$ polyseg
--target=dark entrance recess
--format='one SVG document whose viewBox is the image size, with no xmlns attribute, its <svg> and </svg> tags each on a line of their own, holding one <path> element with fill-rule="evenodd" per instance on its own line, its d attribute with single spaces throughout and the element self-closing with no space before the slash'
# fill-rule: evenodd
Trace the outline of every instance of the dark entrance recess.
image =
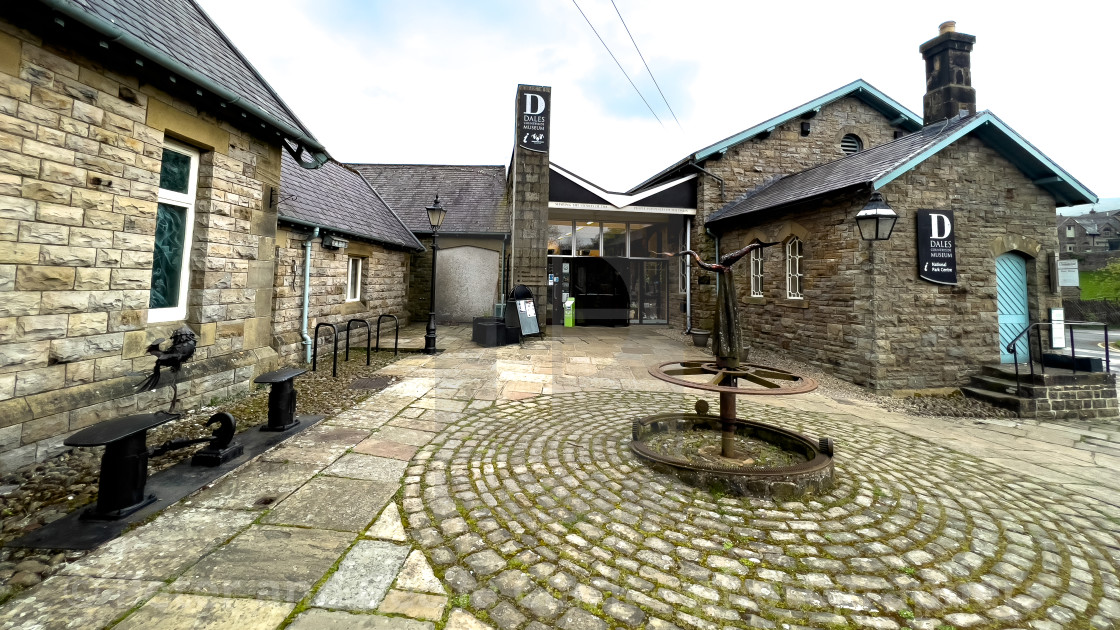
<svg viewBox="0 0 1120 630">
<path fill-rule="evenodd" d="M 630 324 L 663 323 L 667 322 L 666 262 L 656 260 L 644 260 L 610 257 L 551 257 L 551 272 L 555 280 L 551 290 L 551 321 L 555 324 L 563 323 L 563 306 L 565 294 L 575 298 L 575 324 L 581 326 L 626 326 Z"/>
</svg>

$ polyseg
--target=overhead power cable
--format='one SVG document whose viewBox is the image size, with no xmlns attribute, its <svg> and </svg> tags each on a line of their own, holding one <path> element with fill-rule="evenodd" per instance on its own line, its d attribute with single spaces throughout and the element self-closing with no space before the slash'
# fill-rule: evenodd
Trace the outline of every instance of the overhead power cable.
<svg viewBox="0 0 1120 630">
<path fill-rule="evenodd" d="M 656 120 L 664 127 L 664 124 L 656 114 L 653 109 L 629 76 L 609 47 L 597 31 L 586 15 L 579 6 L 577 0 L 572 0 L 574 4 L 599 40 L 604 46 L 611 57 L 627 79 L 635 91 L 646 105 L 649 110 Z"/>
<path fill-rule="evenodd" d="M 611 1 L 626 31 L 632 42 L 653 82 L 667 107 L 672 115 L 679 128 L 683 129 L 681 125 L 654 76 L 649 66 L 639 48 L 635 40 L 619 10 L 614 0 Z"/>
</svg>

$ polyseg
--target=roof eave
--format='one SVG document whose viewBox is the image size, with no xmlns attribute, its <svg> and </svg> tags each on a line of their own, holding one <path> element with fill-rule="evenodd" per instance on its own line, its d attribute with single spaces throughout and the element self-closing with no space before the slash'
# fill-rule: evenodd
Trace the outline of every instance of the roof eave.
<svg viewBox="0 0 1120 630">
<path fill-rule="evenodd" d="M 900 165 L 876 178 L 872 183 L 873 189 L 878 190 L 968 134 L 975 132 L 986 137 L 981 138 L 1022 171 L 1027 172 L 1026 166 L 1034 166 L 1049 174 L 1042 177 L 1034 177 L 1033 182 L 1053 195 L 1060 206 L 1075 205 L 1085 203 L 1097 203 L 1098 197 L 990 112 L 985 112 L 974 120 L 916 154 Z M 1015 155 L 1011 149 L 1016 149 L 1023 155 Z M 988 129 L 999 133 L 984 133 Z M 1030 160 L 1022 160 L 1024 155 Z"/>
<path fill-rule="evenodd" d="M 306 168 L 317 168 L 331 158 L 324 147 L 310 135 L 277 118 L 256 105 L 245 100 L 239 95 L 195 70 L 160 51 L 128 33 L 112 22 L 86 12 L 80 7 L 67 0 L 39 0 L 46 6 L 104 35 L 112 41 L 153 62 L 219 97 L 225 106 L 232 106 L 242 111 L 246 116 L 250 115 L 275 128 L 287 138 L 295 142 L 299 148 L 308 150 L 313 158 L 308 163 L 297 157 L 297 163 Z"/>
<path fill-rule="evenodd" d="M 416 245 L 412 245 L 405 243 L 400 243 L 389 241 L 383 238 L 371 236 L 366 234 L 361 234 L 345 229 L 332 226 L 319 222 L 314 222 L 289 216 L 278 214 L 278 221 L 309 228 L 316 228 L 372 242 L 391 247 L 415 251 L 419 253 L 428 250 L 417 238 Z"/>
<path fill-rule="evenodd" d="M 862 79 L 853 82 L 819 97 L 811 101 L 700 150 L 693 154 L 695 160 L 702 161 L 725 151 L 731 147 L 798 117 L 819 109 L 832 102 L 848 96 L 855 96 L 877 110 L 894 120 L 901 118 L 900 125 L 912 132 L 922 128 L 922 119 Z"/>
</svg>

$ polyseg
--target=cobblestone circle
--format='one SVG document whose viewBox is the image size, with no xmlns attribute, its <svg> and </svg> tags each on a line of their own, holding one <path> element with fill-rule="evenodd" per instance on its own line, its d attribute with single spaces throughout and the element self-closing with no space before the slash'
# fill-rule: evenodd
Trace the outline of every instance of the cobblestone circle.
<svg viewBox="0 0 1120 630">
<path fill-rule="evenodd" d="M 416 455 L 406 475 L 402 503 L 410 536 L 422 547 L 453 594 L 453 602 L 500 628 L 587 630 L 604 628 L 834 628 L 838 627 L 947 629 L 952 628 L 1120 628 L 1120 509 L 1011 472 L 966 455 L 883 428 L 740 400 L 739 416 L 838 440 L 835 489 L 797 503 L 721 496 L 646 469 L 628 450 L 632 420 L 652 413 L 691 410 L 696 397 L 672 394 L 599 392 L 545 396 L 488 407 L 453 424 Z"/>
</svg>

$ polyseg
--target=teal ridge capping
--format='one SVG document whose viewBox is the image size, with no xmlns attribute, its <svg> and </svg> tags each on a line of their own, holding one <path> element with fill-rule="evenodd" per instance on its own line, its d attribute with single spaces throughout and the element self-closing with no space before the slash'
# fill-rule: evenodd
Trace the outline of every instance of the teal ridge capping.
<svg viewBox="0 0 1120 630">
<path fill-rule="evenodd" d="M 850 95 L 859 98 L 881 112 L 885 110 L 897 115 L 898 124 L 913 132 L 923 128 L 923 119 L 860 78 L 853 82 L 819 97 L 809 102 L 698 151 L 693 156 L 696 161 L 702 161 L 717 153 L 724 152 L 729 148 L 761 133 L 775 128 L 810 111 L 818 110 L 825 105 Z"/>
<path fill-rule="evenodd" d="M 1079 203 L 1097 203 L 1098 197 L 1018 134 L 1011 129 L 992 113 L 986 111 L 972 121 L 946 137 L 913 156 L 901 165 L 882 175 L 872 182 L 873 191 L 880 189 L 966 135 L 982 127 L 989 126 L 999 132 L 998 136 L 989 139 L 989 144 L 1017 167 L 1023 170 L 1023 161 L 1012 156 L 1007 148 L 1016 147 L 1028 155 L 1039 165 L 1054 175 L 1034 181 L 1037 185 L 1042 186 L 1068 205 Z M 1011 143 L 999 143 L 1000 136 Z M 1065 184 L 1060 187 L 1054 184 Z"/>
<path fill-rule="evenodd" d="M 224 101 L 223 105 L 233 105 L 274 127 L 303 147 L 310 150 L 313 162 L 296 161 L 306 168 L 317 168 L 328 161 L 330 157 L 325 148 L 311 136 L 274 117 L 255 104 L 242 100 L 241 96 L 141 40 L 127 33 L 116 24 L 84 11 L 81 7 L 68 0 L 39 0 L 45 5 L 102 34 L 136 53 L 153 61 L 213 93 Z M 262 78 L 262 83 L 271 90 Z"/>
</svg>

